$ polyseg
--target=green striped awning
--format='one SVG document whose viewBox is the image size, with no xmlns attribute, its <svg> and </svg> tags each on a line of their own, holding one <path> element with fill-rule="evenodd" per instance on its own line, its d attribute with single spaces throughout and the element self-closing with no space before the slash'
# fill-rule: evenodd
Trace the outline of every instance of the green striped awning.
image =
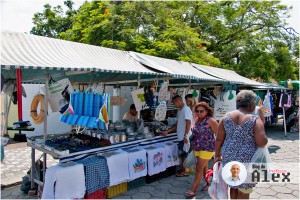
<svg viewBox="0 0 300 200">
<path fill-rule="evenodd" d="M 141 64 L 130 56 L 128 52 L 85 44 L 50 38 L 22 33 L 1 32 L 1 73 L 7 78 L 14 78 L 7 75 L 13 75 L 16 68 L 24 69 L 22 73 L 24 81 L 32 79 L 31 74 L 43 76 L 43 72 L 56 73 L 62 71 L 84 71 L 88 72 L 92 71 L 98 73 L 105 73 L 105 75 L 122 73 L 127 74 L 138 74 L 154 76 L 168 76 L 167 73 L 149 69 Z"/>
</svg>

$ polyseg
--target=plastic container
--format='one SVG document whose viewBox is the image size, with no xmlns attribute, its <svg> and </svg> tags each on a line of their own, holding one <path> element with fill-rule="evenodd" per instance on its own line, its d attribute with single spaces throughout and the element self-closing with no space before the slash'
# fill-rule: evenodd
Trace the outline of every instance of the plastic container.
<svg viewBox="0 0 300 200">
<path fill-rule="evenodd" d="M 128 191 L 136 188 L 142 186 L 146 185 L 146 179 L 145 177 L 141 177 L 132 181 L 128 182 Z"/>
<path fill-rule="evenodd" d="M 103 189 L 98 190 L 90 194 L 85 194 L 84 198 L 87 199 L 106 199 L 107 193 L 107 188 L 103 188 Z"/>
<path fill-rule="evenodd" d="M 115 137 L 113 133 L 110 133 L 109 136 L 109 140 L 111 143 L 112 144 L 116 143 L 115 142 Z"/>
<path fill-rule="evenodd" d="M 126 192 L 127 192 L 128 187 L 128 183 L 126 182 L 124 183 L 122 183 L 115 186 L 108 187 L 107 190 L 107 198 L 112 198 L 122 194 Z"/>
<path fill-rule="evenodd" d="M 114 132 L 114 137 L 115 143 L 117 143 L 121 142 L 120 139 L 120 135 L 117 131 L 115 134 Z"/>
<path fill-rule="evenodd" d="M 127 141 L 127 137 L 125 132 L 124 131 L 121 135 L 121 142 L 126 142 Z"/>
</svg>

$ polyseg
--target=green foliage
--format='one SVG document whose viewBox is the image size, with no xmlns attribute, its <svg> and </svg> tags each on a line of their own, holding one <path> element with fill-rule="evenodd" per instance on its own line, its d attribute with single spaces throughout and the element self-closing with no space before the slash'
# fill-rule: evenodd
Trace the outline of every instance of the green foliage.
<svg viewBox="0 0 300 200">
<path fill-rule="evenodd" d="M 259 77 L 267 81 L 271 78 L 278 80 L 297 79 L 299 71 L 299 41 L 298 34 L 291 28 L 287 27 L 285 20 L 290 9 L 276 1 L 192 1 L 188 2 L 178 1 L 161 2 L 157 1 L 126 1 L 118 2 L 98 1 L 86 2 L 77 10 L 73 10 L 71 0 L 64 3 L 68 8 L 65 14 L 60 6 L 52 8 L 48 5 L 45 5 L 43 13 L 35 13 L 33 20 L 34 26 L 31 33 L 89 44 L 129 51 L 134 51 L 156 56 L 231 69 L 242 75 L 250 78 Z"/>
</svg>

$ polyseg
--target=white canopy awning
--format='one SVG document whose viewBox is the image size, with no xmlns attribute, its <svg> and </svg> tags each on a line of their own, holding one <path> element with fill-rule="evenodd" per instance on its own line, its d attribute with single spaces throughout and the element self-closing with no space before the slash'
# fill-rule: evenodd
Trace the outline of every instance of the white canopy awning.
<svg viewBox="0 0 300 200">
<path fill-rule="evenodd" d="M 1 32 L 1 66 L 5 66 L 6 68 L 13 67 L 32 68 L 53 69 L 53 68 L 66 70 L 87 71 L 96 71 L 119 72 L 150 74 L 154 72 L 141 65 L 141 64 L 129 56 L 127 52 L 113 49 L 79 43 L 57 39 L 44 37 L 23 33 L 19 33 Z"/>
<path fill-rule="evenodd" d="M 238 74 L 234 71 L 225 69 L 201 65 L 192 63 L 193 66 L 197 69 L 212 76 L 229 81 L 229 82 L 239 84 L 251 86 L 262 86 L 264 85 L 260 83 L 247 78 L 242 76 Z"/>
<path fill-rule="evenodd" d="M 200 80 L 211 81 L 224 82 L 224 80 L 217 77 L 212 76 L 194 68 L 190 63 L 169 59 L 152 56 L 140 53 L 132 52 L 130 52 L 130 55 L 139 62 L 153 69 L 163 72 L 167 73 L 172 74 L 176 77 L 184 77 L 190 79 L 196 79 Z"/>
</svg>

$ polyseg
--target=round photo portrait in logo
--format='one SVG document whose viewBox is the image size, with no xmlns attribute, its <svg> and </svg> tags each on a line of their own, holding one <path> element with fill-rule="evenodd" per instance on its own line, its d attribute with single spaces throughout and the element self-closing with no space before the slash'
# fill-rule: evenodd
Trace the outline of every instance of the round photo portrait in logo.
<svg viewBox="0 0 300 200">
<path fill-rule="evenodd" d="M 228 163 L 223 167 L 222 173 L 222 177 L 225 182 L 229 185 L 232 186 L 236 186 L 240 185 L 245 182 L 245 181 L 247 177 L 247 171 L 245 166 L 241 163 L 237 161 L 233 161 Z"/>
</svg>

